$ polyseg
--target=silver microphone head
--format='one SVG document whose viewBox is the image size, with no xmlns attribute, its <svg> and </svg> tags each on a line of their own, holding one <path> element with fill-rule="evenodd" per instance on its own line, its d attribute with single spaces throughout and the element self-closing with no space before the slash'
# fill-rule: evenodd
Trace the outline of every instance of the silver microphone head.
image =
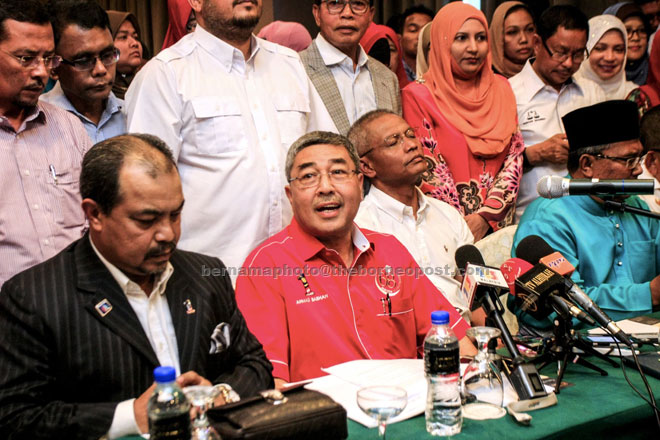
<svg viewBox="0 0 660 440">
<path fill-rule="evenodd" d="M 558 198 L 564 196 L 565 192 L 563 182 L 564 178 L 560 176 L 544 176 L 540 178 L 537 184 L 537 191 L 540 196 L 544 198 Z"/>
</svg>

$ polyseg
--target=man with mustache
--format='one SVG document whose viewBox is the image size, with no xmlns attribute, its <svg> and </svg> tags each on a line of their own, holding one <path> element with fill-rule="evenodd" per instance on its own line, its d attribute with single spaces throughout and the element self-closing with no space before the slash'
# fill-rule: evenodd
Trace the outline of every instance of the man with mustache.
<svg viewBox="0 0 660 440">
<path fill-rule="evenodd" d="M 433 310 L 447 310 L 451 318 L 451 325 L 461 342 L 461 350 L 468 353 L 476 349 L 464 335 L 468 325 L 429 280 L 402 244 L 393 236 L 360 229 L 353 222 L 362 198 L 362 175 L 359 170 L 359 159 L 353 145 L 343 136 L 326 132 L 312 132 L 298 139 L 289 149 L 285 170 L 289 184 L 285 189 L 295 214 L 289 226 L 257 247 L 247 258 L 237 281 L 237 301 L 250 329 L 262 343 L 273 368 L 276 386 L 324 375 L 322 368 L 357 359 L 420 358 L 423 339 L 430 326 L 430 315 Z"/>
<path fill-rule="evenodd" d="M 58 81 L 52 90 L 43 95 L 40 99 L 65 109 L 79 118 L 93 142 L 96 143 L 111 137 L 126 133 L 126 125 L 125 116 L 122 112 L 123 102 L 112 93 L 112 87 L 115 77 L 119 51 L 114 46 L 107 14 L 94 0 L 82 0 L 78 2 L 63 2 L 56 0 L 51 0 L 48 5 L 54 32 L 56 48 L 55 53 L 63 58 L 60 66 L 51 70 L 51 77 Z"/>
<path fill-rule="evenodd" d="M 85 218 L 80 206 L 78 179 L 83 155 L 91 146 L 90 140 L 78 118 L 57 107 L 39 100 L 49 76 L 49 70 L 58 66 L 62 59 L 56 55 L 52 28 L 47 11 L 38 0 L 3 0 L 0 4 L 0 186 L 2 193 L 0 204 L 0 285 L 15 274 L 55 255 L 72 241 L 81 237 L 85 227 Z"/>
<path fill-rule="evenodd" d="M 589 27 L 587 17 L 577 7 L 566 5 L 559 5 L 548 8 L 539 18 L 533 44 L 535 57 L 528 60 L 521 72 L 508 79 L 516 98 L 519 123 L 526 147 L 524 154 L 524 172 L 521 181 L 516 210 L 517 222 L 527 206 L 538 197 L 536 186 L 539 179 L 547 175 L 565 175 L 569 146 L 561 118 L 570 111 L 604 101 L 606 97 L 603 91 L 595 82 L 573 76 L 587 56 L 586 46 Z"/>
<path fill-rule="evenodd" d="M 180 233 L 184 200 L 179 174 L 169 148 L 157 137 L 141 134 L 114 137 L 95 145 L 84 157 L 80 181 L 82 206 L 90 225 L 89 232 L 53 258 L 11 278 L 0 291 L 0 438 L 11 438 L 112 438 L 147 432 L 147 402 L 154 390 L 152 370 L 160 364 L 176 368 L 179 386 L 216 383 L 225 383 L 244 398 L 272 385 L 271 369 L 260 343 L 250 334 L 236 305 L 227 269 L 218 259 L 175 249 Z M 203 276 L 206 270 L 219 276 Z"/>
<path fill-rule="evenodd" d="M 252 33 L 259 20 L 262 10 L 262 0 L 189 0 L 199 22 L 195 31 L 161 52 L 141 69 L 126 94 L 129 131 L 151 133 L 163 138 L 172 149 L 181 169 L 183 189 L 190 208 L 182 219 L 184 226 L 180 246 L 184 249 L 221 257 L 235 274 L 250 250 L 288 224 L 292 214 L 283 189 L 285 183 L 282 171 L 287 149 L 296 138 L 317 127 L 332 128 L 332 121 L 306 75 L 297 53 L 280 45 L 257 38 Z M 248 199 L 249 209 L 243 208 Z"/>
<path fill-rule="evenodd" d="M 361 227 L 392 235 L 403 243 L 432 282 L 464 317 L 470 318 L 469 304 L 460 292 L 460 283 L 455 279 L 456 271 L 455 254 L 457 249 L 466 244 L 473 244 L 474 238 L 467 224 L 459 212 L 448 204 L 423 194 L 416 185 L 427 168 L 420 141 L 416 137 L 415 130 L 402 118 L 389 110 L 376 110 L 363 115 L 351 128 L 347 136 L 356 148 L 360 159 L 360 170 L 370 184 L 370 190 L 360 205 L 355 221 Z"/>
<path fill-rule="evenodd" d="M 372 20 L 374 11 L 372 0 L 316 0 L 312 10 L 316 23 L 320 30 L 319 34 L 308 48 L 300 53 L 301 58 L 308 75 L 322 99 L 339 133 L 346 135 L 350 127 L 361 115 L 378 108 L 390 109 L 401 115 L 401 101 L 398 81 L 396 76 L 388 67 L 368 56 L 359 43 Z"/>
</svg>

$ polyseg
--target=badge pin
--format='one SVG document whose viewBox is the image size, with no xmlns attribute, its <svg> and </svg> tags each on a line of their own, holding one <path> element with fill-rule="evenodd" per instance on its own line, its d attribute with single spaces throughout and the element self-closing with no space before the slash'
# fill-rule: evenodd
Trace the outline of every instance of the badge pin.
<svg viewBox="0 0 660 440">
<path fill-rule="evenodd" d="M 105 317 L 112 309 L 113 307 L 109 301 L 105 298 L 104 299 L 95 305 L 95 308 L 100 315 L 101 317 Z"/>
<path fill-rule="evenodd" d="M 302 274 L 297 277 L 301 282 L 305 290 L 305 294 L 306 296 L 310 296 L 314 294 L 314 292 L 310 289 L 309 284 L 304 274 Z"/>
<path fill-rule="evenodd" d="M 183 303 L 186 309 L 186 313 L 188 314 L 192 314 L 196 313 L 196 311 L 193 307 L 190 299 L 186 299 Z"/>
</svg>

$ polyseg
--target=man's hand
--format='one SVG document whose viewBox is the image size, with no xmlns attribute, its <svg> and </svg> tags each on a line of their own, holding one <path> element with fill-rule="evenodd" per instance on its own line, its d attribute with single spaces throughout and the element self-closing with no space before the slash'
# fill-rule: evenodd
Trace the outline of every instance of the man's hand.
<svg viewBox="0 0 660 440">
<path fill-rule="evenodd" d="M 530 164 L 537 165 L 544 163 L 565 164 L 567 163 L 569 147 L 568 141 L 566 135 L 562 133 L 559 133 L 542 142 L 526 148 L 525 153 Z"/>
<path fill-rule="evenodd" d="M 274 378 L 275 389 L 280 390 L 285 386 L 288 384 L 284 379 L 278 378 Z"/>
<path fill-rule="evenodd" d="M 464 218 L 468 226 L 474 237 L 474 241 L 477 242 L 485 236 L 489 229 L 489 225 L 487 221 L 480 215 L 476 213 L 468 215 Z"/>
<path fill-rule="evenodd" d="M 133 407 L 135 420 L 141 434 L 148 433 L 149 430 L 148 423 L 147 404 L 150 398 L 154 391 L 156 385 L 154 382 L 145 392 L 136 399 L 135 399 Z"/>
<path fill-rule="evenodd" d="M 200 385 L 204 385 L 211 386 L 212 384 L 211 382 L 194 371 L 189 371 L 180 375 L 176 380 L 177 384 L 182 388 L 189 386 Z"/>
<path fill-rule="evenodd" d="M 657 275 L 650 283 L 650 287 L 652 299 L 652 306 L 656 306 L 660 304 L 660 275 Z"/>
</svg>

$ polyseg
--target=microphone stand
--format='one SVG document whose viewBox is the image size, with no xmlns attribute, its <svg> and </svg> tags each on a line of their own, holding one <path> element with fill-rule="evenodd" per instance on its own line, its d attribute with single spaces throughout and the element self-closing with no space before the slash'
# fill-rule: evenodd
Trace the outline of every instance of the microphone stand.
<svg viewBox="0 0 660 440">
<path fill-rule="evenodd" d="M 622 202 L 618 202 L 611 200 L 604 200 L 604 209 L 609 210 L 621 212 L 628 212 L 634 214 L 640 215 L 655 219 L 660 220 L 660 214 L 652 212 L 648 210 L 633 207 Z"/>
</svg>

